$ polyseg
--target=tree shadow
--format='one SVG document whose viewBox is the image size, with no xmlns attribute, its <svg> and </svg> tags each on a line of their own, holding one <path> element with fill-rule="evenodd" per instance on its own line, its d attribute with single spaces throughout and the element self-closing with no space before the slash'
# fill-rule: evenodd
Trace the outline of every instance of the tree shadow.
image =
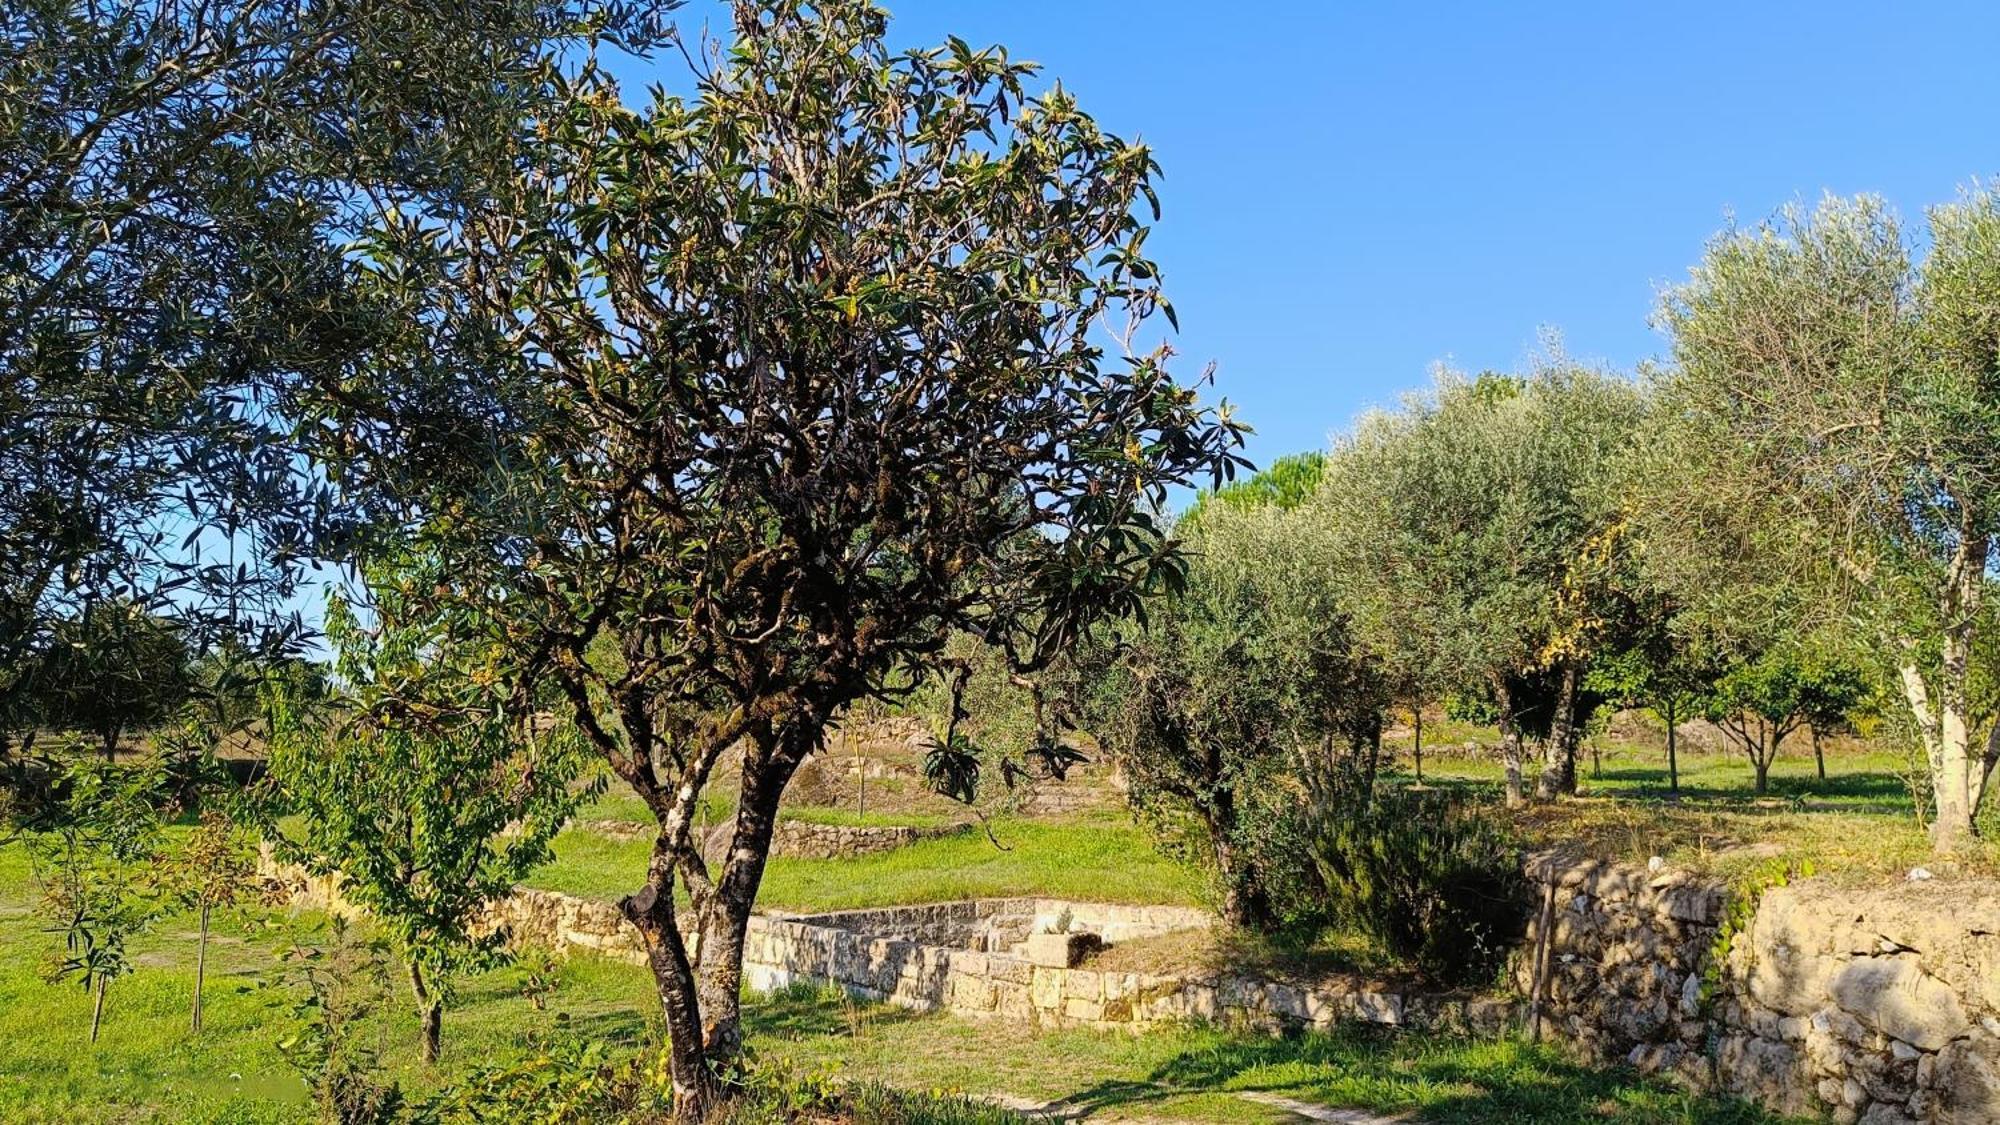
<svg viewBox="0 0 2000 1125">
<path fill-rule="evenodd" d="M 1333 1108 L 1352 1108 L 1399 1115 L 1406 1121 L 1492 1125 L 1497 1122 L 1714 1122 L 1729 1125 L 1770 1125 L 1782 1120 L 1742 1101 L 1687 1093 L 1624 1068 L 1584 1066 L 1554 1048 L 1504 1040 L 1448 1039 L 1353 1026 L 1328 1033 L 1302 1033 L 1280 1038 L 1222 1036 L 1164 1061 L 1143 1081 L 1103 1082 L 1084 1089 L 1060 1103 L 1087 1115 L 1123 1110 L 1185 1094 L 1265 1092 Z"/>
<path fill-rule="evenodd" d="M 823 1036 L 850 1036 L 864 1029 L 900 1024 L 923 1015 L 908 1009 L 850 997 L 836 986 L 799 983 L 761 995 L 746 996 L 742 1016 L 747 1036 L 795 1039 Z"/>
</svg>

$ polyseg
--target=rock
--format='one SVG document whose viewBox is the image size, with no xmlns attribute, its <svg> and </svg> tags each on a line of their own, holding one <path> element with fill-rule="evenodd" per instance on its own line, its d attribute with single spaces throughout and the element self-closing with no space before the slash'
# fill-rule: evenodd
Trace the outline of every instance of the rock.
<svg viewBox="0 0 2000 1125">
<path fill-rule="evenodd" d="M 1925 1050 L 1936 1051 L 1971 1025 L 1955 992 L 1924 972 L 1913 955 L 1856 959 L 1834 973 L 1828 981 L 1828 991 L 1839 1006 L 1870 1027 Z"/>
<path fill-rule="evenodd" d="M 1906 877 L 1908 880 L 1914 882 L 1931 880 L 1934 876 L 1930 871 L 1921 866 L 1911 868 Z"/>
<path fill-rule="evenodd" d="M 1935 1099 L 1936 1113 L 1935 1120 L 1943 1125 L 1989 1125 L 2000 1120 L 2000 1041 L 1982 1033 L 1953 1042 L 1938 1052 L 1934 1073 L 1929 1084 Z"/>
<path fill-rule="evenodd" d="M 1023 946 L 1023 957 L 1033 965 L 1067 969 L 1078 965 L 1091 953 L 1102 947 L 1102 941 L 1095 934 L 1081 933 L 1037 933 L 1029 936 Z"/>
<path fill-rule="evenodd" d="M 1914 1125 L 1914 1121 L 1899 1107 L 1886 1102 L 1876 1102 L 1860 1115 L 1858 1125 Z"/>
</svg>

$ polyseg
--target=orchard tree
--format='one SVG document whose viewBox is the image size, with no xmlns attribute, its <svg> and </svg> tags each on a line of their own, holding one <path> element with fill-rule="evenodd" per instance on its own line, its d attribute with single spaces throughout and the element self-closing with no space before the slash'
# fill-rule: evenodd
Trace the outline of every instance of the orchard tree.
<svg viewBox="0 0 2000 1125">
<path fill-rule="evenodd" d="M 1875 695 L 1869 678 L 1856 664 L 1834 653 L 1809 649 L 1804 659 L 1800 706 L 1811 741 L 1818 779 L 1824 781 L 1827 777 L 1822 736 L 1848 726 L 1852 715 Z"/>
<path fill-rule="evenodd" d="M 1602 569 L 1609 535 L 1619 518 L 1616 463 L 1644 408 L 1639 391 L 1624 380 L 1578 367 L 1553 363 L 1525 377 L 1443 375 L 1431 396 L 1413 396 L 1401 410 L 1370 415 L 1336 445 L 1310 510 L 1327 532 L 1330 564 L 1341 574 L 1358 639 L 1408 681 L 1492 699 L 1500 724 L 1509 805 L 1524 802 L 1523 767 L 1531 738 L 1566 756 L 1573 751 L 1580 686 L 1596 645 L 1597 583 L 1582 581 L 1586 568 Z"/>
<path fill-rule="evenodd" d="M 449 622 L 412 617 L 383 571 L 377 571 L 379 596 L 366 629 L 339 597 L 330 602 L 326 629 L 337 654 L 336 673 L 344 694 L 327 704 L 274 692 L 271 713 L 271 769 L 279 813 L 299 813 L 296 828 L 281 820 L 270 826 L 282 856 L 343 879 L 341 891 L 388 931 L 404 956 L 421 1023 L 422 1058 L 433 1063 L 439 1055 L 443 1012 L 455 976 L 496 962 L 507 934 L 480 925 L 488 905 L 510 893 L 531 869 L 551 859 L 550 842 L 579 804 L 593 797 L 600 787 L 581 783 L 588 757 L 567 725 L 547 730 L 534 713 L 510 714 L 495 696 L 489 671 L 496 655 L 456 642 Z M 442 582 L 435 571 L 415 566 L 397 575 L 405 583 Z"/>
<path fill-rule="evenodd" d="M 42 702 L 42 721 L 54 729 L 86 732 L 100 744 L 107 762 L 112 761 L 123 735 L 163 723 L 188 702 L 192 692 L 191 656 L 174 623 L 151 614 L 135 603 L 119 601 L 85 605 L 77 617 L 56 623 L 51 646 L 33 672 Z"/>
<path fill-rule="evenodd" d="M 2000 505 L 2000 197 L 1981 189 L 1929 212 L 1929 253 L 1917 263 L 1896 219 L 1878 199 L 1829 199 L 1811 211 L 1792 207 L 1770 224 L 1718 236 L 1686 284 L 1668 293 L 1661 317 L 1673 336 L 1674 370 L 1663 379 L 1664 464 L 1681 486 L 1668 492 L 1659 521 L 1662 537 L 1685 545 L 1689 597 L 1743 601 L 1740 591 L 1776 586 L 1797 596 L 1736 605 L 1730 615 L 1763 629 L 1774 612 L 1804 611 L 1852 628 L 1893 660 L 1903 697 L 1928 757 L 1938 805 L 1933 844 L 1942 853 L 1965 847 L 2000 754 L 2000 724 L 1976 701 L 1974 661 L 1994 617 L 1987 588 Z"/>
<path fill-rule="evenodd" d="M 1230 474 L 1241 432 L 1135 341 L 1166 305 L 1145 246 L 1156 166 L 1148 149 L 1103 132 L 1059 86 L 1029 95 L 1035 67 L 955 40 L 938 49 L 892 53 L 883 12 L 860 0 L 771 0 L 734 6 L 734 42 L 692 76 L 699 94 L 629 109 L 602 75 L 586 75 L 564 107 L 526 132 L 515 192 L 504 207 L 448 223 L 413 214 L 379 229 L 364 250 L 380 289 L 435 301 L 430 334 L 331 393 L 316 424 L 330 471 L 422 538 L 439 561 L 435 582 L 410 587 L 412 603 L 490 607 L 478 619 L 526 710 L 546 687 L 560 691 L 574 724 L 660 821 L 644 882 L 621 907 L 644 941 L 665 1009 L 677 1113 L 701 1120 L 721 1097 L 718 1066 L 739 1052 L 743 942 L 785 786 L 845 707 L 932 672 L 955 629 L 982 637 L 1024 675 L 1049 664 L 1096 618 L 1127 613 L 1181 574 L 1180 551 L 1153 519 L 1171 486 Z M 737 816 L 718 864 L 707 863 L 692 832 L 704 791 L 726 759 L 735 762 Z M 425 472 L 429 464 L 473 466 L 481 472 Z"/>
<path fill-rule="evenodd" d="M 1157 818 L 1192 817 L 1220 890 L 1222 916 L 1232 925 L 1268 931 L 1280 922 L 1256 849 L 1246 841 L 1260 819 L 1310 796 L 1324 796 L 1345 780 L 1371 786 L 1387 686 L 1354 650 L 1331 572 L 1314 553 L 1315 541 L 1300 517 L 1277 509 L 1214 505 L 1185 533 L 1191 560 L 1183 589 L 1148 612 L 1145 626 L 1130 634 L 1100 640 L 1084 660 L 1085 725 L 1125 768 L 1135 805 Z"/>
<path fill-rule="evenodd" d="M 1633 620 L 1631 629 L 1620 634 L 1611 650 L 1594 660 L 1585 685 L 1616 706 L 1652 708 L 1665 728 L 1669 789 L 1678 794 L 1678 727 L 1699 710 L 1723 669 L 1700 641 L 1677 629 L 1674 619 L 1658 616 Z"/>
<path fill-rule="evenodd" d="M 1804 723 L 1807 672 L 1798 651 L 1786 645 L 1733 664 L 1722 673 L 1703 702 L 1704 717 L 1715 724 L 1743 750 L 1753 769 L 1756 794 L 1764 794 L 1768 787 L 1768 771 L 1785 738 Z"/>
<path fill-rule="evenodd" d="M 230 908 L 250 885 L 256 870 L 254 852 L 244 832 L 223 813 L 213 809 L 203 812 L 198 823 L 178 846 L 155 860 L 154 880 L 170 902 L 195 912 L 197 923 L 197 953 L 190 1026 L 198 1034 L 202 1030 L 206 955 L 214 910 Z"/>
</svg>

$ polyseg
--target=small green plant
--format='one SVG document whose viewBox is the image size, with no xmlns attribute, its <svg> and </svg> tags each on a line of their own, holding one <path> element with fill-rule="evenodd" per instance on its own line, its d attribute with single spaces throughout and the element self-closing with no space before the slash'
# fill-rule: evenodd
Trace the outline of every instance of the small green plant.
<svg viewBox="0 0 2000 1125">
<path fill-rule="evenodd" d="M 206 958 L 213 912 L 232 906 L 250 885 L 256 867 L 251 847 L 242 830 L 220 811 L 209 810 L 178 849 L 164 854 L 154 868 L 156 884 L 167 901 L 195 912 L 198 921 L 196 966 L 191 1015 L 192 1031 L 201 1031 Z"/>
<path fill-rule="evenodd" d="M 64 797 L 43 809 L 23 834 L 41 892 L 39 906 L 44 932 L 60 937 L 62 947 L 51 955 L 44 976 L 52 983 L 73 981 L 93 996 L 89 1041 L 97 1043 L 110 982 L 132 971 L 125 950 L 127 939 L 153 922 L 159 907 L 148 891 L 146 875 L 158 836 L 160 822 L 151 802 L 151 777 L 138 770 L 106 763 L 78 762 L 68 772 L 57 789 Z"/>
<path fill-rule="evenodd" d="M 380 1050 L 360 1034 L 365 1021 L 385 1002 L 389 992 L 390 950 L 381 937 L 359 937 L 343 917 L 333 915 L 326 940 L 315 944 L 295 941 L 279 954 L 280 971 L 271 983 L 292 993 L 297 1030 L 276 1045 L 288 1064 L 305 1080 L 323 1120 L 343 1125 L 388 1125 L 409 1119 L 412 1107 L 396 1082 L 382 1082 Z"/>
<path fill-rule="evenodd" d="M 1489 980 L 1496 972 L 1529 913 L 1527 886 L 1519 870 L 1518 848 L 1504 829 L 1445 792 L 1386 788 L 1372 793 L 1360 785 L 1347 785 L 1314 811 L 1310 843 L 1325 886 L 1331 914 L 1369 934 L 1425 976 L 1456 986 Z"/>
<path fill-rule="evenodd" d="M 512 962 L 520 977 L 519 991 L 537 1012 L 546 1011 L 548 998 L 553 994 L 559 983 L 560 965 L 552 953 L 540 946 L 528 946 L 515 949 Z"/>
<path fill-rule="evenodd" d="M 1811 877 L 1816 871 L 1812 860 L 1781 857 L 1762 864 L 1741 876 L 1731 888 L 1716 934 L 1710 946 L 1703 968 L 1700 991 L 1701 1003 L 1705 1008 L 1719 991 L 1729 956 L 1739 935 L 1747 931 L 1765 893 L 1772 888 L 1784 886 L 1798 879 Z"/>
</svg>

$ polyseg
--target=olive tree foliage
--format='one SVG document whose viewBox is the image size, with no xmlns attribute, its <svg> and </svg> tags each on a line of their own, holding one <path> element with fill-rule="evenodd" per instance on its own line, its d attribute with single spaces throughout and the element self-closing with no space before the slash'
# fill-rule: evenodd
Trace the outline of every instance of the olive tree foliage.
<svg viewBox="0 0 2000 1125">
<path fill-rule="evenodd" d="M 1709 604 L 1712 617 L 1754 634 L 1780 632 L 1797 618 L 1849 627 L 1886 654 L 1928 757 L 1936 793 L 1935 845 L 1942 853 L 1964 846 L 2000 755 L 2000 726 L 1973 689 L 1975 655 L 1994 622 L 1989 586 L 2000 483 L 2000 199 L 1981 189 L 1929 212 L 1928 253 L 1918 262 L 1897 218 L 1877 199 L 1828 199 L 1813 209 L 1789 208 L 1769 224 L 1719 235 L 1686 282 L 1666 295 L 1661 318 L 1673 336 L 1673 369 L 1660 377 L 1657 539 L 1678 546 L 1677 580 L 1689 601 Z"/>
<path fill-rule="evenodd" d="M 1205 407 L 1138 338 L 1167 307 L 1145 245 L 1155 163 L 1147 149 L 1103 132 L 1060 87 L 1029 94 L 1034 68 L 993 47 L 890 51 L 884 12 L 862 1 L 738 3 L 731 45 L 688 52 L 698 96 L 627 107 L 607 78 L 591 72 L 523 136 L 519 177 L 503 206 L 445 224 L 412 215 L 377 230 L 366 248 L 378 287 L 435 301 L 428 334 L 393 361 L 371 364 L 320 418 L 330 470 L 414 530 L 440 561 L 437 584 L 410 590 L 421 604 L 478 606 L 522 707 L 544 687 L 559 691 L 587 740 L 660 820 L 644 883 L 622 906 L 643 938 L 665 1008 L 678 1113 L 700 1119 L 721 1095 L 716 1065 L 739 1051 L 742 945 L 784 788 L 843 708 L 933 672 L 954 629 L 982 637 L 1023 674 L 1048 665 L 1096 618 L 1128 612 L 1181 573 L 1180 550 L 1152 519 L 1168 487 L 1233 471 L 1240 428 Z M 727 756 L 739 764 L 735 825 L 720 863 L 710 866 L 692 835 L 698 802 Z M 483 473 L 424 473 L 440 458 L 476 465 Z"/>
<path fill-rule="evenodd" d="M 330 601 L 325 628 L 335 650 L 338 693 L 329 700 L 273 691 L 270 712 L 270 765 L 276 812 L 298 816 L 268 826 L 281 857 L 342 878 L 342 894 L 369 911 L 401 949 L 420 1014 L 423 1059 L 434 1062 L 440 1047 L 442 1014 L 454 977 L 500 959 L 505 932 L 478 926 L 485 909 L 551 856 L 550 842 L 579 804 L 594 797 L 602 786 L 583 783 L 588 757 L 571 726 L 539 723 L 533 714 L 509 714 L 489 672 L 495 656 L 455 637 L 447 622 L 412 615 L 392 581 L 379 581 L 367 628 L 339 596 Z M 396 577 L 402 582 L 437 582 L 436 572 L 417 566 Z"/>
<path fill-rule="evenodd" d="M 392 200 L 441 207 L 507 164 L 492 142 L 537 98 L 559 53 L 608 35 L 643 41 L 649 21 L 637 6 L 614 2 L 392 0 L 366 4 L 244 0 L 18 0 L 0 7 L 0 733 L 32 731 L 39 720 L 25 670 L 51 645 L 53 625 L 99 602 L 128 602 L 176 620 L 196 649 L 233 630 L 278 649 L 291 646 L 302 631 L 290 609 L 302 559 L 338 550 L 344 523 L 330 493 L 297 456 L 286 386 L 306 374 L 334 384 L 356 355 L 378 345 L 393 314 L 360 301 L 344 246 L 369 211 Z"/>
<path fill-rule="evenodd" d="M 1143 626 L 1100 638 L 1083 657 L 1084 725 L 1125 769 L 1134 805 L 1171 826 L 1171 818 L 1189 818 L 1217 884 L 1222 914 L 1233 925 L 1269 931 L 1282 920 L 1271 893 L 1269 865 L 1281 859 L 1256 845 L 1252 834 L 1278 811 L 1325 795 L 1348 779 L 1372 780 L 1387 689 L 1374 669 L 1356 655 L 1333 577 L 1316 553 L 1318 539 L 1301 516 L 1277 508 L 1211 504 L 1183 531 L 1190 559 L 1184 586 L 1175 596 L 1148 610 Z"/>
<path fill-rule="evenodd" d="M 1618 463 L 1645 406 L 1638 388 L 1621 378 L 1555 361 L 1521 377 L 1443 373 L 1432 393 L 1410 397 L 1399 410 L 1370 414 L 1334 446 L 1320 490 L 1307 509 L 1326 535 L 1328 565 L 1341 575 L 1358 642 L 1409 692 L 1488 695 L 1497 709 L 1510 805 L 1524 801 L 1523 770 L 1530 740 L 1544 743 L 1553 770 L 1567 768 L 1581 727 L 1582 677 L 1603 642 L 1605 603 L 1614 586 L 1605 579 L 1621 546 Z"/>
</svg>

